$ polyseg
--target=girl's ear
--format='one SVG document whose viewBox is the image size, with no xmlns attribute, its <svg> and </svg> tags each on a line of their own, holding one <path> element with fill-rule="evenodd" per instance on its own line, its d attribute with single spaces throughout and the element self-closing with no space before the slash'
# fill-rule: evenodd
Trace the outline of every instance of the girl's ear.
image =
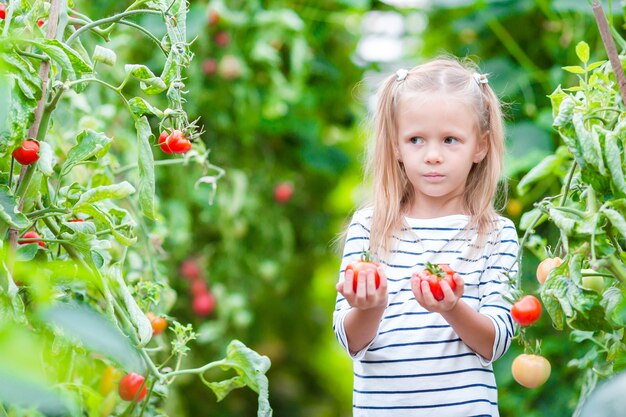
<svg viewBox="0 0 626 417">
<path fill-rule="evenodd" d="M 490 131 L 486 131 L 479 139 L 479 142 L 473 160 L 474 163 L 480 163 L 485 157 L 489 149 L 489 137 Z"/>
</svg>

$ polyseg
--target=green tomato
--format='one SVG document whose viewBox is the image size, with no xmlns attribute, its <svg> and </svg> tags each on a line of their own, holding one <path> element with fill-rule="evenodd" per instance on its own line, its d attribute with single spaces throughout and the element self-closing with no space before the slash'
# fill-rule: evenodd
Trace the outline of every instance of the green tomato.
<svg viewBox="0 0 626 417">
<path fill-rule="evenodd" d="M 583 275 L 581 283 L 583 288 L 595 291 L 600 294 L 602 294 L 604 290 L 604 279 L 602 276 L 594 275 L 585 275 L 588 274 L 595 273 L 595 271 L 590 269 L 584 269 L 581 271 Z"/>
</svg>

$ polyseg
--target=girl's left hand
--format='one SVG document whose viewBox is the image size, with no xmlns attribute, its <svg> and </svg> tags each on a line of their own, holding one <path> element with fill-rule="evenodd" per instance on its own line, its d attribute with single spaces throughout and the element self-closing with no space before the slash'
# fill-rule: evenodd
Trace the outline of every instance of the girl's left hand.
<svg viewBox="0 0 626 417">
<path fill-rule="evenodd" d="M 464 291 L 464 283 L 460 275 L 455 273 L 453 276 L 456 286 L 454 292 L 445 280 L 440 280 L 440 286 L 445 297 L 441 301 L 436 300 L 430 289 L 428 282 L 421 280 L 415 273 L 412 277 L 411 282 L 412 291 L 418 303 L 428 311 L 441 313 L 451 311 L 460 299 Z"/>
</svg>

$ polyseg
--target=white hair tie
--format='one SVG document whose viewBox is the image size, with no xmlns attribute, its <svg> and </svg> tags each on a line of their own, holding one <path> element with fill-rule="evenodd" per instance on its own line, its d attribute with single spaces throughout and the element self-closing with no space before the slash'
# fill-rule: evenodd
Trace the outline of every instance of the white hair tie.
<svg viewBox="0 0 626 417">
<path fill-rule="evenodd" d="M 401 69 L 403 68 L 396 70 L 396 77 L 397 75 L 396 81 L 401 81 L 405 80 L 408 74 L 408 71 L 405 69 Z"/>
<path fill-rule="evenodd" d="M 488 83 L 488 79 L 486 74 L 481 74 L 477 72 L 475 72 L 472 74 L 474 79 L 479 85 L 482 84 L 486 84 Z"/>
</svg>

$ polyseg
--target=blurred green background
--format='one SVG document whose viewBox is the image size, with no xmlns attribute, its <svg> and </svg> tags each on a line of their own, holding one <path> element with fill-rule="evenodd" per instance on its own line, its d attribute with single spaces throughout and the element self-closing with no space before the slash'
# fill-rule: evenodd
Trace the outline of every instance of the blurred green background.
<svg viewBox="0 0 626 417">
<path fill-rule="evenodd" d="M 271 359 L 270 400 L 276 416 L 303 417 L 351 416 L 352 367 L 349 358 L 338 348 L 331 327 L 341 243 L 335 240 L 366 192 L 360 184 L 367 131 L 364 125 L 373 88 L 381 77 L 401 67 L 409 67 L 444 52 L 476 60 L 506 105 L 508 154 L 505 175 L 509 182 L 509 199 L 501 212 L 515 221 L 544 195 L 559 193 L 560 182 L 548 179 L 523 196 L 516 195 L 516 183 L 532 167 L 557 147 L 558 139 L 553 132 L 550 103 L 547 97 L 558 85 L 573 82 L 560 67 L 576 64 L 575 44 L 583 39 L 591 46 L 592 60 L 606 59 L 589 4 L 581 0 L 372 1 L 368 0 L 312 1 L 262 0 L 191 1 L 187 35 L 195 55 L 187 77 L 187 111 L 204 126 L 203 140 L 211 152 L 211 162 L 225 171 L 211 205 L 211 185 L 195 182 L 205 174 L 193 166 L 159 167 L 157 180 L 162 227 L 171 231 L 160 242 L 170 284 L 179 294 L 170 315 L 183 323 L 192 322 L 200 334 L 185 365 L 191 367 L 220 356 L 229 341 L 235 337 Z M 531 391 L 519 385 L 511 378 L 510 365 L 520 348 L 515 344 L 506 356 L 495 364 L 502 416 L 569 416 L 575 407 L 580 383 L 578 370 L 568 367 L 569 360 L 583 356 L 586 345 L 573 343 L 553 329 L 546 314 L 528 333 L 542 340 L 543 353 L 552 363 L 552 376 L 545 386 Z M 166 405 L 171 416 L 250 416 L 256 413 L 256 395 L 250 390 L 236 390 L 219 404 L 197 379 L 180 379 Z M 216 312 L 206 319 L 193 315 L 188 282 L 181 277 L 180 265 L 189 258 L 198 263 L 216 300 Z M 161 72 L 138 34 L 115 37 L 118 64 L 110 71 L 120 71 L 127 55 Z M 79 4 L 93 19 L 107 16 L 126 7 L 113 0 Z M 524 259 L 524 287 L 529 293 L 537 286 L 534 272 L 539 259 L 529 253 Z M 96 117 L 116 130 L 128 122 L 111 109 L 99 108 Z M 617 28 L 623 23 L 623 11 L 614 0 L 609 16 Z M 294 194 L 281 200 L 273 194 L 280 183 Z M 141 23 L 150 29 L 149 17 Z"/>
</svg>

